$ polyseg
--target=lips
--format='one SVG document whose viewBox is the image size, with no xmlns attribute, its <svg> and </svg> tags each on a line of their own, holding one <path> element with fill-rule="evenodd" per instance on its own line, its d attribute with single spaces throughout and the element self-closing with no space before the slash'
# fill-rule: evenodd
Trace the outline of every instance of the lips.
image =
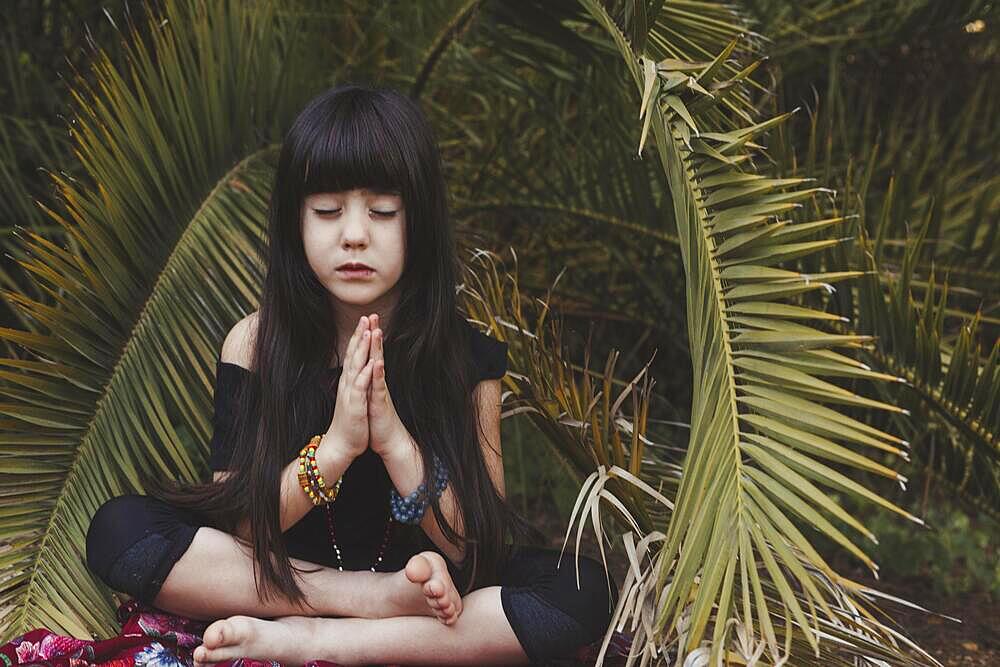
<svg viewBox="0 0 1000 667">
<path fill-rule="evenodd" d="M 336 272 L 339 278 L 343 280 L 352 281 L 360 280 L 365 281 L 374 276 L 375 270 L 362 263 L 356 262 L 350 262 L 343 264 L 337 268 Z"/>
</svg>

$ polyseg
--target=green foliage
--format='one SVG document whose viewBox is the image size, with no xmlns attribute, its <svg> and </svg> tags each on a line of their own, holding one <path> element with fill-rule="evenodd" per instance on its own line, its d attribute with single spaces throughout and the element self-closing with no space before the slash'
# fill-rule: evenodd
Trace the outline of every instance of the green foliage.
<svg viewBox="0 0 1000 667">
<path fill-rule="evenodd" d="M 879 537 L 879 544 L 871 551 L 879 561 L 887 564 L 885 574 L 887 580 L 903 580 L 907 577 L 916 577 L 923 586 L 926 581 L 937 595 L 951 595 L 973 591 L 981 591 L 1000 596 L 1000 526 L 995 519 L 984 516 L 976 519 L 945 504 L 935 504 L 923 515 L 931 530 L 915 532 L 900 522 L 882 514 L 874 514 L 866 519 L 866 523 Z"/>
<path fill-rule="evenodd" d="M 554 449 L 548 445 L 548 439 L 524 416 L 515 416 L 504 420 L 503 432 L 506 488 L 508 497 L 512 499 L 517 507 L 531 519 L 545 518 L 559 520 L 558 533 L 548 533 L 546 537 L 553 538 L 561 533 L 572 511 L 582 480 L 571 474 Z"/>
<path fill-rule="evenodd" d="M 804 275 L 775 266 L 835 245 L 836 238 L 805 239 L 840 222 L 842 218 L 804 222 L 773 217 L 792 216 L 798 203 L 823 189 L 799 187 L 808 179 L 768 179 L 754 171 L 752 163 L 757 138 L 785 116 L 760 121 L 743 108 L 744 79 L 754 65 L 730 75 L 726 66 L 735 41 L 709 61 L 658 60 L 643 53 L 635 62 L 632 45 L 598 3 L 586 3 L 593 16 L 609 30 L 641 92 L 640 119 L 645 119 L 639 147 L 652 135 L 672 199 L 687 281 L 688 322 L 696 382 L 690 445 L 675 507 L 662 550 L 654 557 L 656 625 L 639 636 L 644 652 L 667 651 L 676 641 L 679 656 L 703 649 L 713 662 L 732 650 L 745 660 L 755 660 L 766 647 L 769 659 L 779 662 L 811 652 L 820 661 L 822 649 L 809 629 L 826 621 L 839 624 L 843 615 L 832 610 L 855 586 L 834 574 L 788 518 L 798 514 L 873 566 L 870 559 L 812 509 L 817 504 L 871 538 L 871 534 L 831 502 L 824 502 L 815 484 L 847 490 L 911 518 L 906 512 L 844 477 L 818 460 L 834 461 L 894 478 L 897 473 L 830 441 L 827 436 L 898 453 L 898 440 L 817 405 L 826 402 L 895 410 L 817 379 L 820 375 L 881 379 L 828 348 L 863 344 L 866 336 L 833 336 L 799 321 L 825 321 L 837 317 L 780 302 L 856 275 L 846 271 Z M 641 615 L 650 575 L 636 570 L 634 587 L 641 590 L 636 608 L 619 611 L 625 619 Z M 730 620 L 743 638 L 759 623 L 762 648 L 752 648 L 730 636 Z M 831 578 L 837 593 L 829 600 L 822 589 Z M 779 649 L 777 628 L 784 629 L 784 650 Z M 798 631 L 792 636 L 789 617 L 796 618 Z M 870 626 L 863 632 L 886 632 Z"/>
<path fill-rule="evenodd" d="M 806 103 L 810 115 L 792 119 L 770 147 L 777 171 L 821 176 L 839 195 L 812 202 L 816 215 L 857 215 L 855 225 L 844 233 L 854 241 L 802 264 L 813 273 L 844 264 L 869 273 L 854 286 L 812 301 L 819 307 L 853 315 L 855 330 L 875 336 L 860 358 L 874 369 L 904 378 L 905 382 L 875 387 L 882 399 L 908 409 L 913 419 L 865 414 L 874 426 L 895 430 L 908 442 L 913 464 L 905 475 L 919 486 L 927 478 L 963 501 L 960 507 L 1000 516 L 1000 374 L 996 368 L 1000 351 L 1000 224 L 1000 125 L 982 121 L 997 116 L 1000 98 L 989 74 L 996 70 L 998 50 L 995 27 L 999 15 L 996 3 L 872 2 L 854 6 L 815 0 L 790 5 L 766 1 L 752 3 L 772 34 L 787 36 L 774 48 L 779 55 L 772 70 L 777 83 L 774 97 L 763 101 L 773 109 Z M 813 24 L 812 38 L 796 38 L 788 22 L 796 16 Z"/>
</svg>

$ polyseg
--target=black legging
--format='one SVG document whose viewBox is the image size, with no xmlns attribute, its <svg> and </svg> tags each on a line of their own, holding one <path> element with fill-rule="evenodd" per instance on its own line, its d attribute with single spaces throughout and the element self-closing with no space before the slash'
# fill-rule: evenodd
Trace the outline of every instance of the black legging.
<svg viewBox="0 0 1000 667">
<path fill-rule="evenodd" d="M 580 590 L 576 585 L 576 572 L 574 554 L 568 550 L 563 554 L 562 563 L 557 570 L 558 550 L 526 546 L 514 552 L 499 571 L 500 595 L 504 612 L 522 647 L 533 663 L 542 664 L 548 659 L 570 655 L 578 648 L 603 636 L 610 622 L 609 586 L 602 563 L 581 554 L 579 558 Z M 98 509 L 89 526 L 86 541 L 88 567 L 109 587 L 151 605 L 172 568 L 190 545 L 198 528 L 205 524 L 199 516 L 148 496 L 128 494 L 108 500 Z M 320 559 L 303 558 L 304 554 L 291 542 L 288 547 L 289 556 L 315 562 Z M 612 581 L 612 600 L 616 600 L 617 594 Z M 450 562 L 446 559 L 454 577 L 455 572 Z"/>
</svg>

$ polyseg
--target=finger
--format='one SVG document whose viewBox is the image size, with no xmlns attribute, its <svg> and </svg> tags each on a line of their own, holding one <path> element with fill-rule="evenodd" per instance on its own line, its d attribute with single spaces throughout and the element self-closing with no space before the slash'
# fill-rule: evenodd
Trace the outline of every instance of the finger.
<svg viewBox="0 0 1000 667">
<path fill-rule="evenodd" d="M 369 413 L 369 402 L 366 397 L 368 390 L 367 384 L 369 384 L 371 362 L 367 362 L 360 370 L 349 387 L 351 398 L 350 403 L 354 408 L 359 416 L 367 417 Z"/>
<path fill-rule="evenodd" d="M 355 388 L 361 391 L 367 392 L 371 377 L 374 364 L 374 360 L 370 359 L 368 361 L 358 374 L 355 380 Z"/>
<path fill-rule="evenodd" d="M 353 361 L 356 372 L 360 372 L 360 369 L 364 366 L 370 355 L 369 355 L 371 332 L 366 328 L 361 334 L 360 338 L 353 355 Z"/>
<path fill-rule="evenodd" d="M 345 375 L 356 373 L 356 369 L 353 364 L 353 353 L 356 348 L 364 326 L 364 318 L 359 318 L 358 323 L 353 331 L 347 347 L 345 351 L 345 357 L 343 361 Z"/>
<path fill-rule="evenodd" d="M 364 318 L 362 317 L 357 322 L 354 330 L 352 331 L 347 348 L 346 347 L 345 355 L 349 355 L 355 348 L 359 337 L 364 327 Z"/>
<path fill-rule="evenodd" d="M 385 369 L 383 360 L 377 360 L 373 369 L 373 376 L 374 380 L 373 384 L 377 386 L 378 391 L 384 394 L 388 392 L 387 386 L 385 382 Z"/>
<path fill-rule="evenodd" d="M 378 390 L 381 391 L 385 389 L 384 384 L 384 360 L 382 342 L 382 331 L 379 329 L 373 330 L 372 351 L 371 357 L 375 360 L 375 365 L 373 369 L 373 377 Z"/>
<path fill-rule="evenodd" d="M 355 380 L 353 388 L 358 397 L 357 403 L 361 406 L 362 411 L 366 415 L 370 414 L 371 392 L 371 385 L 372 369 L 374 362 L 370 359 L 358 374 Z"/>
</svg>

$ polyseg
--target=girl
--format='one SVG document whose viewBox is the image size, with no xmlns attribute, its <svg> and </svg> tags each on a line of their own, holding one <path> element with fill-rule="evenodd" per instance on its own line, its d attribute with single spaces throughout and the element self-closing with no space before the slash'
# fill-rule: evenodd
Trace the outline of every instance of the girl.
<svg viewBox="0 0 1000 667">
<path fill-rule="evenodd" d="M 459 312 L 456 301 L 457 260 L 447 209 L 440 155 L 427 119 L 411 99 L 389 89 L 344 84 L 313 98 L 295 120 L 281 147 L 268 216 L 265 275 L 259 309 L 236 324 L 225 338 L 216 367 L 214 431 L 210 447 L 213 481 L 194 485 L 145 479 L 148 495 L 129 494 L 106 501 L 92 519 L 87 536 L 87 565 L 107 585 L 166 611 L 212 622 L 193 656 L 197 666 L 246 656 L 298 665 L 316 658 L 344 664 L 523 664 L 566 655 L 602 636 L 610 621 L 609 586 L 602 564 L 581 555 L 577 574 L 572 552 L 557 569 L 559 552 L 536 546 L 540 536 L 505 501 L 500 441 L 500 380 L 506 372 L 507 344 L 479 332 Z"/>
</svg>

